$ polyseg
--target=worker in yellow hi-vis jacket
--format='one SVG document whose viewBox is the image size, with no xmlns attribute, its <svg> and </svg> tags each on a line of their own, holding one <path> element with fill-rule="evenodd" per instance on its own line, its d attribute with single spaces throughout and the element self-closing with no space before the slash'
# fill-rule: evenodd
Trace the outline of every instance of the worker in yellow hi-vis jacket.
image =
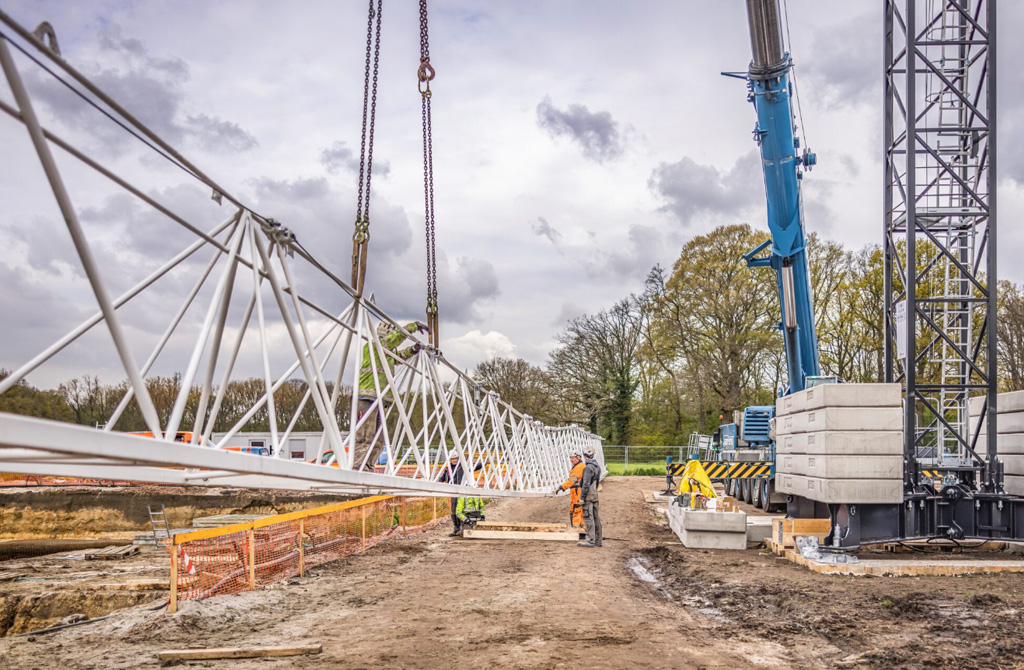
<svg viewBox="0 0 1024 670">
<path fill-rule="evenodd" d="M 698 499 L 702 496 L 705 500 L 717 497 L 709 478 L 701 463 L 698 459 L 694 458 L 688 462 L 681 475 L 681 480 L 677 494 L 690 493 L 690 507 L 696 507 Z"/>
<path fill-rule="evenodd" d="M 567 480 L 556 486 L 553 492 L 556 494 L 565 490 L 570 490 L 570 526 L 578 528 L 583 528 L 583 512 L 580 497 L 580 482 L 585 466 L 579 453 L 574 452 L 570 455 L 571 469 Z"/>
<path fill-rule="evenodd" d="M 383 321 L 377 326 L 377 336 L 386 353 L 384 360 L 379 360 L 376 350 L 371 356 L 371 343 L 366 343 L 363 348 L 358 393 L 357 420 L 363 417 L 375 402 L 379 402 L 380 406 L 375 408 L 372 416 L 367 417 L 357 429 L 354 438 L 353 464 L 355 469 L 360 469 L 365 457 L 368 470 L 372 468 L 377 459 L 377 454 L 366 456 L 380 427 L 380 418 L 386 411 L 391 402 L 390 398 L 398 393 L 393 389 L 389 389 L 381 398 L 377 399 L 377 388 L 384 389 L 388 387 L 387 376 L 383 369 L 385 364 L 394 375 L 397 360 L 407 360 L 420 351 L 420 345 L 415 342 L 410 346 L 400 348 L 411 333 L 427 333 L 427 326 L 421 322 L 412 322 L 401 328 L 397 328 L 389 322 Z M 376 375 L 373 367 L 376 360 Z M 378 450 L 382 448 L 382 443 L 377 446 Z"/>
</svg>

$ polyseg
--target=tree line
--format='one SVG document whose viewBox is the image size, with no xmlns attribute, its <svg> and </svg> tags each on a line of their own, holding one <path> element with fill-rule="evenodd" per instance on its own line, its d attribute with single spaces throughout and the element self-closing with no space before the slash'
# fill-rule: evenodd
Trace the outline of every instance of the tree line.
<svg viewBox="0 0 1024 670">
<path fill-rule="evenodd" d="M 787 380 L 774 271 L 763 268 L 747 268 L 741 257 L 769 237 L 747 225 L 726 225 L 687 241 L 670 271 L 657 265 L 648 273 L 643 292 L 625 297 L 608 308 L 570 320 L 557 336 L 558 344 L 543 367 L 515 358 L 499 358 L 479 363 L 471 376 L 519 410 L 550 425 L 576 423 L 605 438 L 609 444 L 684 445 L 692 431 L 706 433 L 746 405 L 771 404 Z M 875 244 L 852 251 L 812 233 L 806 242 L 822 373 L 853 382 L 877 382 L 884 378 L 884 275 L 882 250 Z M 107 421 L 129 388 L 126 381 L 107 386 L 94 377 L 74 378 L 49 391 L 22 382 L 0 396 L 0 411 L 48 418 L 95 426 Z M 1024 289 L 1008 281 L 1000 281 L 997 319 L 999 390 L 1024 389 Z M 214 430 L 222 433 L 237 423 L 265 392 L 262 378 L 229 382 Z M 304 380 L 288 380 L 274 395 L 278 428 L 287 426 L 307 392 Z M 145 380 L 164 424 L 182 385 L 179 375 Z M 936 295 L 941 289 L 934 274 L 924 271 L 933 260 L 923 248 L 917 255 L 920 295 Z M 117 431 L 147 430 L 135 402 L 130 402 L 114 427 Z M 322 426 L 312 403 L 306 403 L 293 430 L 320 431 Z M 243 430 L 262 433 L 270 429 L 266 404 L 245 423 Z M 351 388 L 341 388 L 337 417 L 341 430 L 347 430 Z M 200 389 L 192 388 L 182 425 L 186 431 L 194 424 Z M 934 379 L 939 373 L 931 356 L 917 362 L 918 380 Z M 921 331 L 918 350 L 929 344 Z M 971 323 L 977 337 L 982 324 Z"/>
<path fill-rule="evenodd" d="M 114 384 L 102 384 L 98 377 L 89 375 L 62 383 L 55 389 L 38 389 L 23 380 L 0 396 L 0 412 L 28 415 L 103 428 L 131 387 L 127 381 Z M 226 387 L 213 432 L 225 432 L 243 419 L 248 410 L 256 404 L 265 393 L 265 381 L 259 377 L 229 382 Z M 181 375 L 148 377 L 146 385 L 162 425 L 166 425 L 181 387 Z M 302 402 L 307 388 L 304 380 L 292 379 L 283 383 L 274 394 L 275 415 L 278 427 L 283 433 Z M 113 427 L 117 431 L 144 431 L 149 430 L 134 400 L 127 404 Z M 321 431 L 322 425 L 312 402 L 307 400 L 296 421 L 293 431 Z M 191 430 L 194 424 L 199 403 L 201 387 L 191 387 L 181 423 L 181 430 Z M 265 403 L 242 427 L 246 432 L 268 432 L 270 424 L 269 406 Z M 342 430 L 348 430 L 348 410 L 351 396 L 344 387 L 339 395 L 337 418 Z M 8 376 L 7 370 L 0 370 L 0 381 Z M 207 412 L 209 418 L 213 402 L 211 397 Z"/>
</svg>

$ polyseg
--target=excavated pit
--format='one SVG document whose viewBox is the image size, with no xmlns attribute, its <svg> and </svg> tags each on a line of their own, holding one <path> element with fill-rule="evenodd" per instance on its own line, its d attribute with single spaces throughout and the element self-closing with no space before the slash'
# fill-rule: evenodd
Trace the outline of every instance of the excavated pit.
<svg viewBox="0 0 1024 670">
<path fill-rule="evenodd" d="M 95 619 L 123 609 L 141 606 L 157 606 L 166 601 L 168 592 L 169 560 L 163 546 L 144 546 L 138 555 L 114 561 L 86 561 L 83 553 L 88 549 L 131 543 L 134 536 L 151 531 L 147 505 L 164 505 L 170 528 L 190 528 L 194 518 L 225 514 L 278 514 L 339 502 L 343 496 L 291 492 L 145 486 L 117 487 L 42 487 L 0 486 L 0 637 L 22 634 L 83 618 Z"/>
</svg>

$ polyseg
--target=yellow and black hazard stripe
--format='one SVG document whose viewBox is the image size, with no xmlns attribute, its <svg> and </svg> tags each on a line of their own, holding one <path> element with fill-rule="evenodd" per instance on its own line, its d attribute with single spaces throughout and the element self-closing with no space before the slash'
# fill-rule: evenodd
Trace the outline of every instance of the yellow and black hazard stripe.
<svg viewBox="0 0 1024 670">
<path fill-rule="evenodd" d="M 718 461 L 702 461 L 702 465 L 709 478 L 713 480 L 728 479 L 759 478 L 770 477 L 772 462 L 740 462 Z M 680 476 L 685 468 L 685 463 L 668 466 L 668 473 L 674 476 Z"/>
<path fill-rule="evenodd" d="M 936 479 L 942 479 L 943 475 L 941 471 L 937 470 L 921 470 L 920 475 L 925 478 Z"/>
</svg>

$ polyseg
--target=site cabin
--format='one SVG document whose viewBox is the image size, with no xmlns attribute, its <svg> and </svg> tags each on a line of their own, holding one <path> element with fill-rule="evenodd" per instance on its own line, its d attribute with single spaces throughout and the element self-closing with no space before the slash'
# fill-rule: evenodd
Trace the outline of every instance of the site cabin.
<svg viewBox="0 0 1024 670">
<path fill-rule="evenodd" d="M 246 433 L 236 433 L 221 447 L 228 450 L 267 456 L 277 455 L 269 432 L 248 432 Z M 286 452 L 286 457 L 292 460 L 308 460 L 314 458 L 318 453 L 323 433 L 318 430 L 308 432 L 294 432 L 289 435 L 285 446 Z M 214 433 L 213 439 L 219 445 L 225 434 Z M 342 431 L 342 438 L 347 437 L 347 432 Z"/>
</svg>

